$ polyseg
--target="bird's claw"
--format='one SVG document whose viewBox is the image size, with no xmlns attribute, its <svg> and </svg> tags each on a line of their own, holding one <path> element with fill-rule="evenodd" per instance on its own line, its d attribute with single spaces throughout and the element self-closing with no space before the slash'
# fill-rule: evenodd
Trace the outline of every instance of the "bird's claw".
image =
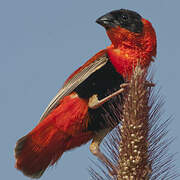
<svg viewBox="0 0 180 180">
<path fill-rule="evenodd" d="M 125 88 L 129 86 L 129 83 L 124 83 L 120 85 L 121 88 Z"/>
<path fill-rule="evenodd" d="M 145 85 L 148 87 L 154 87 L 156 85 L 154 83 L 147 81 L 146 80 Z"/>
</svg>

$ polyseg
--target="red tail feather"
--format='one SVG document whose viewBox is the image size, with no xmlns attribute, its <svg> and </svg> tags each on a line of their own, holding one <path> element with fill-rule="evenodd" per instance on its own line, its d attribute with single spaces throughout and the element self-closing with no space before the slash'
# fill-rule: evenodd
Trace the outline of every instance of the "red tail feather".
<svg viewBox="0 0 180 180">
<path fill-rule="evenodd" d="M 15 150 L 16 164 L 16 168 L 22 171 L 24 174 L 33 178 L 39 178 L 43 173 L 48 166 L 52 165 L 60 158 L 64 151 L 65 145 L 68 139 L 69 139 L 68 135 L 58 129 L 52 125 L 52 119 L 51 122 L 43 123 L 43 125 L 39 124 L 34 130 L 25 136 L 18 140 Z"/>
<path fill-rule="evenodd" d="M 47 167 L 52 165 L 60 158 L 64 151 L 69 150 L 80 145 L 85 143 L 92 138 L 92 133 L 84 131 L 87 123 L 88 118 L 87 113 L 88 109 L 87 102 L 72 94 L 73 95 L 67 96 L 61 100 L 60 105 L 55 109 L 42 121 L 37 125 L 35 129 L 25 136 L 18 141 L 15 148 L 16 168 L 22 171 L 26 175 L 32 178 L 39 178 L 43 173 Z"/>
</svg>

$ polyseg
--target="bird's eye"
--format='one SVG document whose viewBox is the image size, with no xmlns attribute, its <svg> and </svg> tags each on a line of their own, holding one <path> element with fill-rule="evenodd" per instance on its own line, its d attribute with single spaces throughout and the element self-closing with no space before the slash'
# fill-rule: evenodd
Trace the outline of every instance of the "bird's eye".
<svg viewBox="0 0 180 180">
<path fill-rule="evenodd" d="M 127 21 L 128 20 L 128 16 L 124 15 L 121 15 L 121 19 L 124 21 Z"/>
</svg>

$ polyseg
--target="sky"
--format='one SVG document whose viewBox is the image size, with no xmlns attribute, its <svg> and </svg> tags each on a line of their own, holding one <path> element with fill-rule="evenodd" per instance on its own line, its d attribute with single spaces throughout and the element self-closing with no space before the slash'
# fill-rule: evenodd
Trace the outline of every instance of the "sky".
<svg viewBox="0 0 180 180">
<path fill-rule="evenodd" d="M 170 126 L 170 132 L 168 136 L 172 136 L 176 138 L 174 143 L 170 147 L 170 153 L 179 152 L 180 146 L 180 112 L 179 108 L 180 94 L 180 83 L 179 79 L 180 75 L 180 61 L 179 57 L 180 49 L 180 25 L 179 14 L 180 0 L 175 0 L 171 1 L 167 0 L 153 0 L 149 1 L 139 0 L 93 0 L 89 1 L 79 0 L 15 0 L 0 0 L 0 106 L 1 124 L 0 129 L 1 155 L 0 159 L 1 179 L 10 180 L 24 180 L 29 179 L 14 168 L 14 147 L 17 140 L 31 130 L 38 122 L 42 112 L 70 74 L 91 57 L 100 50 L 108 46 L 110 42 L 105 33 L 105 30 L 94 21 L 99 17 L 112 10 L 116 10 L 122 8 L 133 10 L 138 12 L 145 18 L 151 21 L 157 33 L 157 57 L 154 64 L 156 69 L 155 80 L 161 89 L 161 93 L 165 98 L 166 102 L 164 108 L 165 113 L 164 118 L 173 117 L 173 120 Z M 89 142 L 88 144 L 64 154 L 55 167 L 48 169 L 41 179 L 44 180 L 65 180 L 76 179 L 80 180 L 91 179 L 87 169 L 92 164 L 90 160 L 96 160 L 89 151 Z M 177 168 L 180 168 L 180 154 L 177 154 L 175 161 Z"/>
</svg>

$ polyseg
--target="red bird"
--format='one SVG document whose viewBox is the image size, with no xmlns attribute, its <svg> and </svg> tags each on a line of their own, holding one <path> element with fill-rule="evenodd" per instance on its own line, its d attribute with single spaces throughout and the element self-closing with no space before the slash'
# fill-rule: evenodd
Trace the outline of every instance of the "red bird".
<svg viewBox="0 0 180 180">
<path fill-rule="evenodd" d="M 134 68 L 138 63 L 143 68 L 147 68 L 155 55 L 156 57 L 156 34 L 150 22 L 143 18 L 137 13 L 133 11 L 122 9 L 119 10 L 112 11 L 97 19 L 97 23 L 103 26 L 106 30 L 108 36 L 112 43 L 109 47 L 99 52 L 73 73 L 65 82 L 63 86 L 50 103 L 43 114 L 38 125 L 30 132 L 22 138 L 18 140 L 15 148 L 16 168 L 20 170 L 26 175 L 32 178 L 39 178 L 43 173 L 47 167 L 53 165 L 62 155 L 66 151 L 74 148 L 86 143 L 93 138 L 90 148 L 91 152 L 97 155 L 99 151 L 98 147 L 104 137 L 112 128 L 103 116 L 105 111 L 110 111 L 109 103 L 114 103 L 116 94 L 122 92 L 122 83 L 128 82 Z"/>
</svg>

